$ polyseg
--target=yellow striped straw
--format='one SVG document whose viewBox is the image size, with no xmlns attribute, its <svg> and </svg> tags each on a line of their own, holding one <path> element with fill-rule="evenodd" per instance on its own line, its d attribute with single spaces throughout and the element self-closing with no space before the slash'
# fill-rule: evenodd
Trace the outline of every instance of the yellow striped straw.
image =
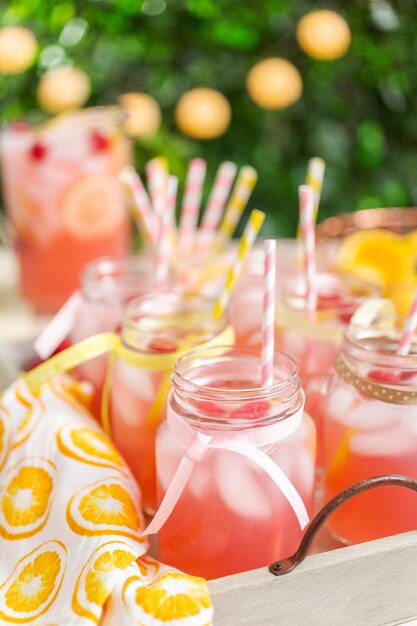
<svg viewBox="0 0 417 626">
<path fill-rule="evenodd" d="M 169 173 L 169 164 L 168 159 L 164 156 L 158 156 L 156 157 L 152 158 L 150 162 L 154 162 L 159 163 L 167 174 Z"/>
<path fill-rule="evenodd" d="M 326 164 L 322 158 L 318 157 L 314 157 L 309 160 L 307 170 L 305 184 L 313 188 L 314 196 L 314 221 L 316 222 L 318 214 L 320 200 Z M 297 233 L 297 239 L 301 239 L 301 223 L 299 222 Z"/>
<path fill-rule="evenodd" d="M 253 167 L 245 165 L 240 171 L 231 196 L 226 208 L 225 214 L 221 223 L 219 230 L 220 237 L 223 239 L 231 238 L 234 233 L 258 178 L 256 170 Z"/>
<path fill-rule="evenodd" d="M 306 184 L 313 188 L 315 205 L 314 208 L 314 216 L 316 222 L 319 206 L 322 189 L 325 170 L 325 162 L 322 158 L 318 157 L 313 157 L 308 164 L 306 179 Z"/>
<path fill-rule="evenodd" d="M 213 314 L 216 320 L 223 314 L 229 303 L 233 290 L 242 270 L 244 262 L 247 256 L 252 248 L 263 223 L 266 215 L 261 211 L 254 209 L 251 213 L 239 243 L 236 261 L 229 269 L 224 289 L 215 304 Z"/>
</svg>

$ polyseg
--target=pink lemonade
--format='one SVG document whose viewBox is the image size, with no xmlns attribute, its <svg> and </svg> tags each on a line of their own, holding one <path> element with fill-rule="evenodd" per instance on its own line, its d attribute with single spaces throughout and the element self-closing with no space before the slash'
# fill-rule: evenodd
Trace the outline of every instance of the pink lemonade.
<svg viewBox="0 0 417 626">
<path fill-rule="evenodd" d="M 260 388 L 260 358 L 242 350 L 223 347 L 189 353 L 176 364 L 172 390 L 169 397 L 168 420 L 160 426 L 157 436 L 157 458 L 158 500 L 161 501 L 187 448 L 171 425 L 170 414 L 182 420 L 197 432 L 215 437 L 236 437 L 238 431 L 247 436 L 259 436 L 261 428 L 268 441 L 258 449 L 270 458 L 286 475 L 300 495 L 308 512 L 312 513 L 314 480 L 315 428 L 311 420 L 303 411 L 303 396 L 295 363 L 287 355 L 276 354 L 273 387 Z M 196 464 L 175 508 L 158 534 L 160 553 L 163 561 L 188 573 L 211 579 L 267 565 L 275 560 L 289 555 L 296 549 L 303 534 L 293 509 L 271 477 L 252 460 L 229 450 L 208 450 Z M 288 429 L 286 433 L 275 430 L 277 425 Z"/>
<path fill-rule="evenodd" d="M 90 260 L 107 255 L 126 255 L 130 246 L 130 222 L 122 191 L 117 179 L 118 173 L 131 159 L 130 144 L 118 129 L 115 110 L 102 108 L 84 110 L 58 117 L 42 127 L 34 127 L 21 123 L 10 124 L 2 134 L 0 148 L 6 208 L 12 226 L 20 268 L 22 294 L 41 312 L 54 312 L 61 306 L 77 286 L 81 270 Z"/>
<path fill-rule="evenodd" d="M 327 500 L 354 482 L 374 476 L 393 473 L 417 478 L 417 343 L 408 356 L 399 356 L 395 354 L 398 347 L 399 331 L 374 328 L 361 329 L 352 327 L 347 330 L 327 397 L 324 425 L 325 494 Z M 416 529 L 417 501 L 414 493 L 401 487 L 383 487 L 361 494 L 345 504 L 330 517 L 328 527 L 335 537 L 345 543 L 357 543 Z"/>
<path fill-rule="evenodd" d="M 322 454 L 323 419 L 327 385 L 338 353 L 338 347 L 342 338 L 343 330 L 358 307 L 366 298 L 377 294 L 377 289 L 368 283 L 342 275 L 322 272 L 317 274 L 318 299 L 316 320 L 312 321 L 308 320 L 306 309 L 305 288 L 304 276 L 288 277 L 282 288 L 280 301 L 277 310 L 276 333 L 278 349 L 289 354 L 299 365 L 301 378 L 306 397 L 306 410 L 311 416 L 316 424 L 318 445 L 317 452 L 317 468 L 321 468 L 323 463 Z"/>
<path fill-rule="evenodd" d="M 103 258 L 88 264 L 81 275 L 81 301 L 70 337 L 71 343 L 75 344 L 93 335 L 104 332 L 119 332 L 121 326 L 123 309 L 129 301 L 136 297 L 152 292 L 155 286 L 154 281 L 154 260 L 150 255 L 143 255 L 115 258 Z M 100 413 L 101 395 L 107 369 L 108 360 L 105 355 L 91 360 L 78 367 L 76 373 L 78 378 L 89 381 L 94 387 L 94 397 L 92 409 L 95 416 L 99 419 Z"/>
<path fill-rule="evenodd" d="M 236 345 L 249 346 L 260 348 L 261 344 L 262 312 L 263 288 L 264 256 L 263 243 L 258 241 L 250 255 L 232 297 L 230 314 L 236 337 Z M 278 239 L 276 243 L 276 252 L 277 260 L 276 269 L 277 293 L 281 286 L 288 278 L 293 275 L 300 261 L 299 241 L 295 239 Z M 328 265 L 328 260 L 325 254 L 325 250 L 320 246 L 317 251 L 317 262 L 319 267 L 326 269 Z"/>
<path fill-rule="evenodd" d="M 132 300 L 125 309 L 121 334 L 122 341 L 128 352 L 126 359 L 118 358 L 113 368 L 110 401 L 111 428 L 113 440 L 127 462 L 142 490 L 144 504 L 148 511 L 155 511 L 156 499 L 155 456 L 155 435 L 157 427 L 166 414 L 166 400 L 170 387 L 171 374 L 177 357 L 188 349 L 216 340 L 226 330 L 226 317 L 213 321 L 213 302 L 202 297 L 188 296 L 181 293 L 157 293 Z M 231 330 L 227 337 L 233 338 Z"/>
</svg>

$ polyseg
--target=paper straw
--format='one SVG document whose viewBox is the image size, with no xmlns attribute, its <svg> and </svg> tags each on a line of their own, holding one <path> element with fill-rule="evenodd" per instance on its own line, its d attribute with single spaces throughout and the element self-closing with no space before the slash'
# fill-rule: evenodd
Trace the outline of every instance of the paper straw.
<svg viewBox="0 0 417 626">
<path fill-rule="evenodd" d="M 325 169 L 325 162 L 322 158 L 318 157 L 314 157 L 309 160 L 306 177 L 306 184 L 313 188 L 314 196 L 314 221 L 318 220 L 317 219 L 318 212 L 324 177 Z"/>
<path fill-rule="evenodd" d="M 402 336 L 400 342 L 397 354 L 404 356 L 408 354 L 410 350 L 417 325 L 417 289 L 416 289 L 412 305 L 409 312 L 406 322 L 405 328 Z"/>
<path fill-rule="evenodd" d="M 236 164 L 232 162 L 224 162 L 219 167 L 204 213 L 201 226 L 203 245 L 211 242 L 211 238 L 219 223 L 236 174 L 237 168 Z"/>
<path fill-rule="evenodd" d="M 316 271 L 315 240 L 314 201 L 314 192 L 311 186 L 305 185 L 299 186 L 299 204 L 300 214 L 301 234 L 303 246 L 303 257 L 306 281 L 307 293 L 307 310 L 309 320 L 314 321 L 317 304 Z"/>
<path fill-rule="evenodd" d="M 325 161 L 319 157 L 312 157 L 308 163 L 306 177 L 306 184 L 313 188 L 314 196 L 314 222 L 317 221 L 319 206 L 325 170 Z M 299 222 L 297 233 L 297 238 L 301 239 L 301 223 Z"/>
<path fill-rule="evenodd" d="M 162 220 L 162 216 L 164 212 L 167 187 L 167 180 L 168 176 L 166 164 L 166 160 L 162 157 L 157 157 L 147 162 L 145 168 L 149 193 L 152 205 L 155 212 L 159 219 Z"/>
<path fill-rule="evenodd" d="M 206 161 L 200 158 L 194 158 L 189 164 L 186 179 L 183 201 L 181 210 L 180 229 L 179 238 L 180 236 L 180 243 L 189 248 L 192 242 L 194 237 L 199 214 L 207 166 Z"/>
<path fill-rule="evenodd" d="M 275 299 L 276 291 L 275 287 L 276 281 L 276 240 L 266 240 L 264 243 L 265 258 L 264 263 L 264 279 L 263 302 L 262 337 L 262 386 L 269 386 L 273 385 L 274 379 L 273 374 L 274 352 L 275 305 Z"/>
<path fill-rule="evenodd" d="M 239 173 L 231 196 L 226 208 L 224 216 L 219 229 L 220 235 L 223 239 L 231 238 L 234 233 L 251 194 L 256 183 L 258 176 L 256 170 L 250 166 L 243 166 Z"/>
<path fill-rule="evenodd" d="M 216 320 L 223 314 L 229 303 L 233 289 L 240 275 L 245 260 L 253 245 L 265 219 L 265 214 L 255 208 L 251 213 L 247 224 L 240 240 L 235 263 L 230 267 L 223 291 L 215 304 L 213 315 Z"/>
<path fill-rule="evenodd" d="M 150 241 L 154 244 L 158 241 L 159 233 L 159 225 L 158 220 L 154 214 L 150 200 L 140 177 L 132 166 L 125 166 L 120 173 L 120 182 L 132 197 L 134 204 L 134 210 L 132 210 L 132 214 L 139 228 Z"/>
<path fill-rule="evenodd" d="M 162 217 L 161 226 L 161 230 L 157 253 L 155 275 L 157 287 L 161 287 L 165 286 L 169 270 L 171 250 L 171 237 L 174 221 L 178 183 L 178 178 L 174 176 L 168 176 L 167 189 L 165 201 L 165 206 Z"/>
</svg>

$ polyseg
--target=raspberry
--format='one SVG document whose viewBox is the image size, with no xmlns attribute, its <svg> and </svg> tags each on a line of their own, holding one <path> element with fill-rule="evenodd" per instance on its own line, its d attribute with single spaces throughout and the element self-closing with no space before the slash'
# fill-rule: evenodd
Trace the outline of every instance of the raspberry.
<svg viewBox="0 0 417 626">
<path fill-rule="evenodd" d="M 351 312 L 347 312 L 343 313 L 340 313 L 339 316 L 339 320 L 344 324 L 348 324 L 350 321 L 352 317 L 353 313 Z"/>
<path fill-rule="evenodd" d="M 318 310 L 323 310 L 334 309 L 338 308 L 341 304 L 341 297 L 336 294 L 330 294 L 326 295 L 322 294 L 323 295 L 318 295 L 317 306 Z"/>
<path fill-rule="evenodd" d="M 402 379 L 402 375 L 398 372 L 389 372 L 377 370 L 368 372 L 368 378 L 377 382 L 392 384 L 399 383 Z"/>
<path fill-rule="evenodd" d="M 30 150 L 30 154 L 33 159 L 38 161 L 43 160 L 46 156 L 47 152 L 47 148 L 41 143 L 39 142 L 35 142 L 31 148 Z"/>
<path fill-rule="evenodd" d="M 256 401 L 241 406 L 233 411 L 230 416 L 231 418 L 238 419 L 259 419 L 266 416 L 269 412 L 270 406 L 269 402 L 265 401 Z"/>
<path fill-rule="evenodd" d="M 150 351 L 161 353 L 169 353 L 177 351 L 177 344 L 174 342 L 162 339 L 155 339 L 147 346 Z"/>
<path fill-rule="evenodd" d="M 97 131 L 93 131 L 91 135 L 91 143 L 94 151 L 99 152 L 106 151 L 109 147 L 109 143 L 108 138 L 104 135 Z"/>
<path fill-rule="evenodd" d="M 210 401 L 202 401 L 197 403 L 196 404 L 196 410 L 208 416 L 213 417 L 218 417 L 223 416 L 226 412 L 222 407 L 214 402 Z"/>
</svg>

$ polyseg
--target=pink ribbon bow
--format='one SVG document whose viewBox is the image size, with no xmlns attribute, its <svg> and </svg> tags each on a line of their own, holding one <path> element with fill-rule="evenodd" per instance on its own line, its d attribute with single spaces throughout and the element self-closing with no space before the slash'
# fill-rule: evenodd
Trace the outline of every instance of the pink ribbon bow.
<svg viewBox="0 0 417 626">
<path fill-rule="evenodd" d="M 186 445 L 187 449 L 152 521 L 145 530 L 143 534 L 148 535 L 157 533 L 167 521 L 180 497 L 189 479 L 195 464 L 202 459 L 208 449 L 221 449 L 231 451 L 250 459 L 266 472 L 280 490 L 291 506 L 296 516 L 301 529 L 304 529 L 309 522 L 309 518 L 303 500 L 294 486 L 285 474 L 272 459 L 258 448 L 277 442 L 291 435 L 298 427 L 302 420 L 304 405 L 292 415 L 274 424 L 262 427 L 236 431 L 229 431 L 225 433 L 214 430 L 205 429 L 204 433 L 194 428 L 170 408 L 170 403 L 168 398 L 168 411 L 167 418 L 168 424 L 175 437 Z"/>
</svg>

